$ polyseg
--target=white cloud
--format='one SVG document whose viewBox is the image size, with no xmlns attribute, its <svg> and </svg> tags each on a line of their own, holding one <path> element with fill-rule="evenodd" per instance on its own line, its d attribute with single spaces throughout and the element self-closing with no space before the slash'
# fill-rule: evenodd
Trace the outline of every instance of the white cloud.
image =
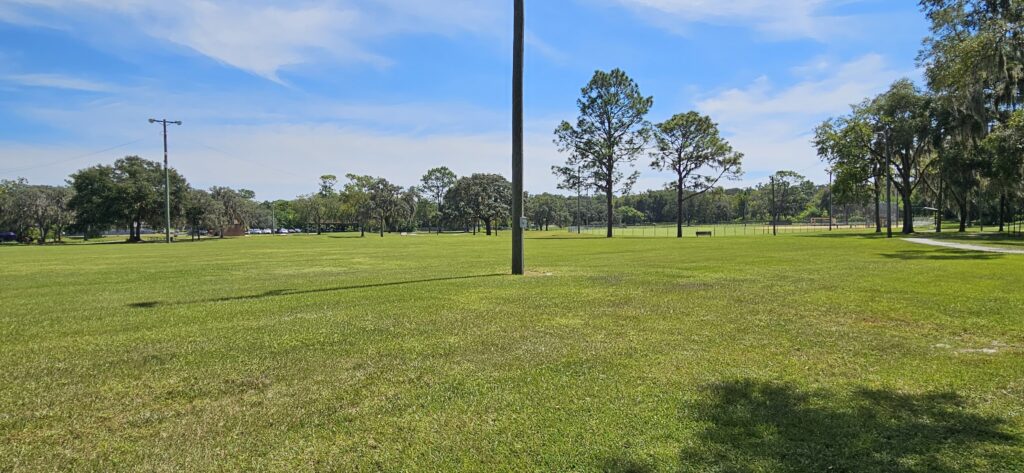
<svg viewBox="0 0 1024 473">
<path fill-rule="evenodd" d="M 820 40 L 848 31 L 852 18 L 830 15 L 826 8 L 849 2 L 853 0 L 649 0 L 612 0 L 642 12 L 654 22 L 667 28 L 678 28 L 678 21 L 728 25 L 751 25 L 763 33 L 772 37 L 785 38 L 807 37 Z"/>
<path fill-rule="evenodd" d="M 495 0 L 478 1 L 462 0 L 332 0 L 320 2 L 272 0 L 181 0 L 170 2 L 139 0 L 14 0 L 0 11 L 0 21 L 66 27 L 81 26 L 90 19 L 100 19 L 157 39 L 181 45 L 228 65 L 280 82 L 279 73 L 282 69 L 326 58 L 342 61 L 365 63 L 380 67 L 390 64 L 388 59 L 372 52 L 369 47 L 374 40 L 397 34 L 423 32 L 449 35 L 464 32 L 492 34 L 500 11 Z"/>
<path fill-rule="evenodd" d="M 198 129 L 175 127 L 171 140 L 171 163 L 196 187 L 219 185 L 254 189 L 260 199 L 289 198 L 314 191 L 318 176 L 329 173 L 339 175 L 351 173 L 381 176 L 404 186 L 417 185 L 420 177 L 428 168 L 444 165 L 463 175 L 480 172 L 491 172 L 509 176 L 511 168 L 511 134 L 502 132 L 414 134 L 377 132 L 328 124 L 275 124 L 254 126 L 232 126 Z M 98 163 L 109 163 L 128 154 L 137 154 L 150 159 L 160 158 L 162 151 L 159 135 L 151 132 L 149 140 L 97 154 L 81 147 L 50 145 L 30 145 L 0 142 L 0 173 L 25 177 L 31 182 L 57 184 L 77 169 Z M 556 186 L 549 167 L 562 161 L 546 132 L 527 135 L 526 152 L 527 157 L 526 178 L 530 192 L 553 191 Z"/>
<path fill-rule="evenodd" d="M 770 78 L 760 77 L 746 87 L 725 90 L 697 101 L 697 108 L 717 121 L 735 148 L 745 154 L 744 167 L 748 173 L 747 184 L 761 177 L 782 169 L 802 171 L 809 177 L 820 181 L 824 176 L 824 168 L 811 144 L 814 127 L 826 118 L 847 113 L 850 106 L 882 91 L 894 81 L 909 73 L 892 69 L 880 55 L 869 54 L 847 63 L 822 65 L 820 57 L 805 67 L 794 68 L 803 76 L 818 75 L 782 88 L 776 87 Z"/>
<path fill-rule="evenodd" d="M 18 74 L 0 75 L 0 83 L 8 83 L 14 85 L 32 87 L 52 88 L 90 92 L 110 92 L 116 88 L 106 84 L 85 79 L 58 74 L 40 73 L 33 74 Z"/>
</svg>

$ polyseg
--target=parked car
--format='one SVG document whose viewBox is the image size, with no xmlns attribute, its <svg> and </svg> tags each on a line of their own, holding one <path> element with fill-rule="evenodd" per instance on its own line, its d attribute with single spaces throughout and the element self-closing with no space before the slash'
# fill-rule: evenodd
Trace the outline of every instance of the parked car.
<svg viewBox="0 0 1024 473">
<path fill-rule="evenodd" d="M 17 237 L 16 233 L 12 232 L 0 232 L 0 242 L 11 242 L 16 241 Z"/>
<path fill-rule="evenodd" d="M 285 234 L 285 235 L 289 234 L 289 231 L 287 229 L 281 228 L 282 229 L 278 229 L 277 233 L 280 234 Z"/>
</svg>

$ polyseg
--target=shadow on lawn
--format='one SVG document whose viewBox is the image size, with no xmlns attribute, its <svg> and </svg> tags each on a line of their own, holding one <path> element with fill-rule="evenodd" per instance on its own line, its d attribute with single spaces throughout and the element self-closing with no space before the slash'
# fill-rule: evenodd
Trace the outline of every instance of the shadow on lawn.
<svg viewBox="0 0 1024 473">
<path fill-rule="evenodd" d="M 169 306 L 238 301 L 254 300 L 286 296 L 335 292 L 350 290 L 380 288 L 425 283 L 499 277 L 508 275 L 503 273 L 494 274 L 448 277 L 368 284 L 354 285 L 301 290 L 297 289 L 278 289 L 255 294 L 173 302 L 149 301 L 128 304 L 130 308 L 150 309 L 162 306 Z"/>
<path fill-rule="evenodd" d="M 969 233 L 946 232 L 938 234 L 932 233 L 927 235 L 928 238 L 939 240 L 945 240 L 964 243 L 995 243 L 1011 247 L 1024 246 L 1024 238 L 1019 237 L 1008 233 Z"/>
<path fill-rule="evenodd" d="M 820 233 L 812 233 L 802 234 L 796 233 L 792 235 L 801 237 L 810 238 L 850 239 L 886 239 L 886 233 L 876 233 L 873 231 L 850 231 L 845 229 L 842 231 L 828 232 L 827 230 Z M 893 239 L 908 236 L 915 236 L 913 235 L 904 235 L 898 232 L 893 232 Z"/>
<path fill-rule="evenodd" d="M 1022 467 L 1018 437 L 1005 431 L 1008 421 L 1002 418 L 970 413 L 957 393 L 905 394 L 881 389 L 862 389 L 841 397 L 825 391 L 803 392 L 788 384 L 747 380 L 715 384 L 708 389 L 706 398 L 691 407 L 700 420 L 707 424 L 698 441 L 679 452 L 683 471 L 760 471 L 823 472 L 827 471 L 896 472 L 1013 471 Z M 635 462 L 619 462 L 623 468 L 614 471 L 645 471 L 651 469 Z"/>
<path fill-rule="evenodd" d="M 942 260 L 946 261 L 965 260 L 990 260 L 1002 258 L 1006 254 L 998 253 L 993 253 L 955 249 L 938 248 L 926 250 L 904 250 L 894 253 L 888 253 L 880 255 L 886 258 L 904 260 Z"/>
</svg>

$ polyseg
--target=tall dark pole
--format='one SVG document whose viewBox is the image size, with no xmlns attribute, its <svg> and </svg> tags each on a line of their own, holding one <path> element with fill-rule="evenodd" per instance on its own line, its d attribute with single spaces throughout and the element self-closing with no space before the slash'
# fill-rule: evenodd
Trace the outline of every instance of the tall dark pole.
<svg viewBox="0 0 1024 473">
<path fill-rule="evenodd" d="M 887 238 L 892 238 L 892 222 L 891 220 L 892 216 L 891 195 L 892 179 L 891 172 L 891 157 L 889 144 L 887 138 L 886 143 L 886 165 L 887 187 L 886 194 L 887 216 Z"/>
<path fill-rule="evenodd" d="M 777 207 L 775 191 L 775 181 L 774 174 L 771 178 L 771 192 L 772 200 L 771 198 L 772 209 L 771 214 L 772 222 L 772 226 L 773 236 L 777 236 Z"/>
<path fill-rule="evenodd" d="M 524 252 L 523 231 L 521 219 L 523 215 L 523 132 L 523 85 L 524 65 L 525 19 L 524 0 L 514 0 L 514 37 L 513 66 L 513 116 L 512 185 L 512 227 L 513 231 L 512 244 L 512 273 L 516 275 L 524 275 Z"/>
<path fill-rule="evenodd" d="M 170 212 L 170 199 L 169 176 L 168 149 L 167 124 L 181 125 L 182 121 L 171 121 L 164 119 L 159 120 L 153 119 L 149 119 L 149 123 L 158 123 L 162 124 L 163 134 L 164 160 L 165 182 L 165 231 L 166 243 L 171 243 L 170 229 L 171 225 Z"/>
<path fill-rule="evenodd" d="M 581 235 L 582 229 L 581 200 L 583 179 L 582 181 L 582 171 L 581 166 L 578 166 L 577 175 L 577 204 L 577 233 Z"/>
<path fill-rule="evenodd" d="M 828 212 L 829 224 L 829 231 L 833 230 L 833 175 L 833 171 L 831 168 L 829 171 L 829 208 Z"/>
</svg>

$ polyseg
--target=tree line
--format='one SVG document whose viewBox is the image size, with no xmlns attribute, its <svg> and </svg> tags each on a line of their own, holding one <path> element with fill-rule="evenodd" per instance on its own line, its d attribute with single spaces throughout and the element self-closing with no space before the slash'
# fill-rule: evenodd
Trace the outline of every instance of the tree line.
<svg viewBox="0 0 1024 473">
<path fill-rule="evenodd" d="M 380 177 L 350 174 L 342 181 L 332 174 L 319 177 L 314 192 L 295 198 L 260 202 L 252 190 L 215 186 L 209 189 L 194 189 L 177 170 L 169 169 L 171 192 L 171 219 L 174 230 L 187 230 L 191 238 L 221 237 L 250 228 L 297 229 L 310 232 L 347 231 L 385 233 L 412 231 L 451 231 L 492 234 L 511 225 L 511 183 L 501 175 L 480 173 L 460 177 L 444 166 L 427 171 L 417 185 L 405 188 Z M 163 164 L 130 155 L 110 165 L 96 165 L 71 174 L 65 186 L 30 185 L 24 179 L 0 181 L 0 231 L 11 231 L 19 241 L 59 242 L 67 232 L 94 239 L 113 229 L 127 230 L 129 241 L 142 241 L 145 231 L 164 231 Z M 613 224 L 632 225 L 673 221 L 681 214 L 683 225 L 731 222 L 765 221 L 772 218 L 774 208 L 778 220 L 805 220 L 826 215 L 828 189 L 789 171 L 778 172 L 775 198 L 767 184 L 741 189 L 716 187 L 705 192 L 687 191 L 680 209 L 676 190 L 668 189 L 618 196 L 614 200 Z M 524 194 L 525 214 L 532 229 L 605 224 L 607 217 L 604 195 Z M 853 213 L 866 214 L 867 209 L 853 209 Z"/>
<path fill-rule="evenodd" d="M 965 231 L 973 219 L 986 217 L 1002 230 L 1014 203 L 1019 203 L 1024 186 L 1024 111 L 1020 107 L 1024 93 L 1024 3 L 1017 1 L 969 0 L 923 0 L 919 3 L 930 22 L 931 35 L 926 39 L 917 60 L 926 72 L 927 89 L 922 89 L 908 79 L 898 80 L 885 92 L 853 106 L 848 114 L 827 120 L 815 129 L 815 143 L 819 154 L 836 172 L 835 199 L 840 202 L 874 203 L 876 231 L 881 232 L 883 215 L 877 210 L 891 183 L 902 205 L 902 232 L 914 233 L 913 211 L 923 204 L 937 211 L 936 230 L 942 231 L 942 217 L 952 215 L 959 219 L 959 231 Z"/>
</svg>

